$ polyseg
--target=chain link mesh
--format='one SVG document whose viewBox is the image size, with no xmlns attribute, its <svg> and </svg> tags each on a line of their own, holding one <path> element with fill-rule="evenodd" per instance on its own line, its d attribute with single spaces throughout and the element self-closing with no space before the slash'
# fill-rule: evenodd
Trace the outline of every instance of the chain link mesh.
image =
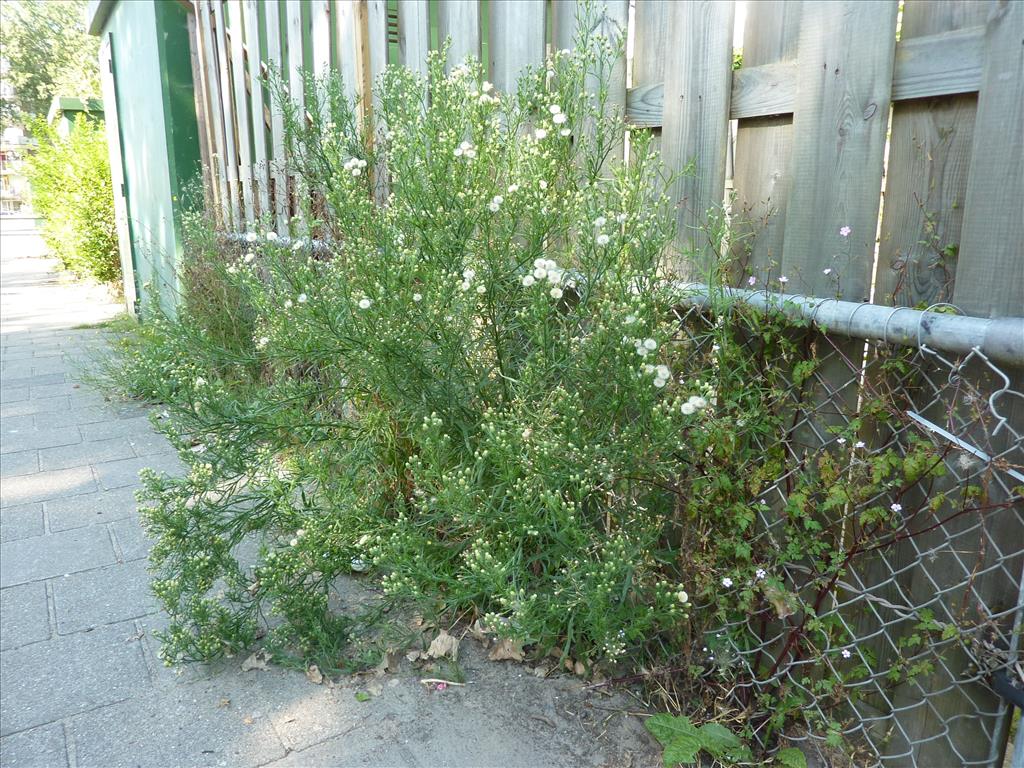
<svg viewBox="0 0 1024 768">
<path fill-rule="evenodd" d="M 788 468 L 755 501 L 759 519 L 758 539 L 776 552 L 783 545 L 785 507 L 797 476 L 823 450 L 841 456 L 847 468 L 890 450 L 904 456 L 912 441 L 926 440 L 938 450 L 946 472 L 942 478 L 924 478 L 900 492 L 902 518 L 848 559 L 838 579 L 823 590 L 808 562 L 785 562 L 779 575 L 788 589 L 816 607 L 816 621 L 838 627 L 851 641 L 839 647 L 810 647 L 801 640 L 806 617 L 767 610 L 718 626 L 706 636 L 708 651 L 735 682 L 726 703 L 744 712 L 758 739 L 768 746 L 773 713 L 766 702 L 789 697 L 800 702 L 802 724 L 786 730 L 786 738 L 827 765 L 942 766 L 1000 766 L 1013 709 L 992 688 L 996 674 L 1024 688 L 1020 648 L 1024 574 L 1024 396 L 1020 391 L 1024 369 L 1002 370 L 977 350 L 957 359 L 928 348 L 911 349 L 810 331 L 808 353 L 818 362 L 812 377 L 788 390 L 780 403 L 790 425 L 783 436 Z M 841 530 L 839 549 L 856 547 L 861 511 L 870 504 L 890 505 L 891 495 L 883 494 L 831 514 L 831 531 Z M 874 397 L 890 404 L 887 419 L 870 420 L 860 409 Z M 711 322 L 707 315 L 691 309 L 682 326 Z M 959 503 L 929 506 L 928 501 L 940 492 Z M 830 676 L 845 680 L 839 689 L 824 683 Z M 857 442 L 838 436 L 855 426 Z M 851 678 L 850 665 L 861 670 Z M 844 748 L 835 748 L 840 733 Z"/>
</svg>

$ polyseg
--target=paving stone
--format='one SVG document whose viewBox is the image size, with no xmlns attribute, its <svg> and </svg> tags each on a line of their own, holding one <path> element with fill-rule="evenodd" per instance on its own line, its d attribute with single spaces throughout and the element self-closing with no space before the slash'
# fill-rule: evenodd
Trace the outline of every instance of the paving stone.
<svg viewBox="0 0 1024 768">
<path fill-rule="evenodd" d="M 137 560 L 148 557 L 153 541 L 147 535 L 137 517 L 133 516 L 111 524 L 111 528 L 120 547 L 125 561 Z"/>
<path fill-rule="evenodd" d="M 152 433 L 152 427 L 147 416 L 139 416 L 134 418 L 114 419 L 100 423 L 84 425 L 80 429 L 85 440 L 98 440 L 116 437 L 126 437 L 133 438 Z"/>
<path fill-rule="evenodd" d="M 44 531 L 43 516 L 43 503 L 36 503 L 0 508 L 0 542 L 13 541 L 42 535 Z"/>
<path fill-rule="evenodd" d="M 46 386 L 60 386 L 65 388 L 69 387 L 62 372 L 49 372 L 37 374 L 31 372 L 31 365 L 21 361 L 20 365 L 16 367 L 16 372 L 3 377 L 3 387 L 22 389 L 26 387 L 31 389 Z"/>
<path fill-rule="evenodd" d="M 89 408 L 77 408 L 61 411 L 55 411 L 47 413 L 38 413 L 33 416 L 36 429 L 44 429 L 75 426 L 105 421 L 115 416 L 110 410 L 100 407 L 91 407 Z"/>
<path fill-rule="evenodd" d="M 70 408 L 70 400 L 68 396 L 62 396 L 30 400 L 26 397 L 9 405 L 5 399 L 0 407 L 0 420 L 13 416 L 62 412 L 67 413 Z"/>
<path fill-rule="evenodd" d="M 73 390 L 73 386 L 68 383 L 53 383 L 42 385 L 35 385 L 30 387 L 31 395 L 32 399 L 53 397 L 70 394 Z M 54 376 L 60 374 L 50 374 Z"/>
<path fill-rule="evenodd" d="M 92 464 L 97 465 L 101 463 L 136 457 L 132 447 L 125 438 L 114 438 L 106 440 L 85 442 L 73 445 L 44 449 L 39 452 L 40 468 L 45 471 L 49 470 L 64 469 Z"/>
<path fill-rule="evenodd" d="M 27 415 L 13 416 L 4 417 L 0 426 L 0 430 L 7 432 L 18 432 L 35 429 L 37 428 L 32 414 Z"/>
<path fill-rule="evenodd" d="M 39 459 L 39 452 L 34 450 L 5 454 L 0 457 L 0 476 L 6 478 L 38 472 L 40 468 Z M 18 417 L 31 419 L 33 417 Z"/>
<path fill-rule="evenodd" d="M 147 572 L 145 559 L 82 572 L 55 579 L 52 583 L 58 632 L 65 634 L 102 625 L 125 621 L 153 613 L 158 607 L 156 599 L 149 591 L 150 576 Z"/>
<path fill-rule="evenodd" d="M 106 527 L 93 526 L 32 538 L 0 543 L 0 586 L 4 587 L 63 575 L 111 564 L 117 560 Z"/>
<path fill-rule="evenodd" d="M 127 487 L 109 491 L 103 491 L 50 500 L 44 503 L 51 531 L 59 531 L 118 520 L 133 516 L 137 508 L 134 488 Z"/>
<path fill-rule="evenodd" d="M 0 403 L 10 403 L 29 400 L 30 392 L 28 387 L 0 387 Z"/>
<path fill-rule="evenodd" d="M 158 432 L 150 431 L 150 434 L 143 434 L 127 438 L 129 442 L 138 456 L 147 456 L 164 453 L 174 453 L 175 450 L 166 437 Z"/>
<path fill-rule="evenodd" d="M 59 373 L 62 374 L 69 370 L 69 364 L 65 359 L 63 355 L 57 354 L 57 355 L 41 357 L 34 357 L 31 361 L 31 371 L 33 375 L 42 375 Z"/>
<path fill-rule="evenodd" d="M 150 687 L 148 675 L 133 623 L 127 623 L 69 635 L 7 651 L 0 658 L 0 670 L 4 683 L 4 695 L 0 700 L 0 735 L 5 735 L 124 700 Z M 103 766 L 105 761 L 91 760 L 79 755 L 79 766 Z M 99 730 L 104 731 L 126 720 L 106 722 Z M 187 713 L 181 712 L 181 727 L 186 727 Z M 130 761 L 134 757 L 126 752 L 121 758 Z M 146 738 L 146 732 L 140 731 L 139 738 Z"/>
<path fill-rule="evenodd" d="M 257 711 L 263 706 L 255 701 L 255 709 L 243 708 L 234 700 L 227 706 L 219 706 L 226 693 L 216 680 L 166 690 L 157 695 L 144 696 L 75 717 L 69 723 L 79 765 L 112 768 L 165 768 L 171 755 L 176 766 L 256 766 L 284 756 L 286 751 L 275 734 L 269 718 Z"/>
<path fill-rule="evenodd" d="M 128 486 L 140 486 L 139 472 L 146 467 L 159 472 L 166 472 L 177 475 L 185 469 L 175 454 L 156 454 L 147 457 L 126 459 L 98 464 L 94 467 L 97 479 L 101 487 L 106 490 Z"/>
<path fill-rule="evenodd" d="M 74 468 L 7 478 L 0 487 L 0 505 L 5 506 L 23 504 L 91 492 L 98 489 L 92 471 L 89 467 Z"/>
<path fill-rule="evenodd" d="M 17 733 L 0 739 L 0 754 L 3 768 L 65 768 L 69 765 L 68 760 L 64 727 L 59 723 L 53 723 Z"/>
<path fill-rule="evenodd" d="M 5 650 L 48 639 L 50 635 L 49 615 L 45 583 L 40 582 L 11 587 L 0 590 L 0 613 L 3 617 L 0 627 L 0 650 Z"/>
<path fill-rule="evenodd" d="M 77 426 L 51 429 L 36 429 L 13 432 L 5 431 L 0 434 L 0 454 L 67 445 L 82 442 L 82 437 Z"/>
</svg>

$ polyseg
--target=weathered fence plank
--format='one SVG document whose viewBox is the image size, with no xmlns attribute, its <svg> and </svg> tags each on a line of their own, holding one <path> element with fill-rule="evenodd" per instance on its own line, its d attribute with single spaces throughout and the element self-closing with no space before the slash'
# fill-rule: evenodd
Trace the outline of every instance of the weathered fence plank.
<svg viewBox="0 0 1024 768">
<path fill-rule="evenodd" d="M 225 136 L 224 153 L 228 184 L 228 208 L 230 212 L 232 224 L 236 229 L 245 229 L 246 223 L 242 217 L 239 189 L 239 170 L 236 149 L 236 140 L 235 119 L 228 65 L 228 48 L 221 2 L 212 2 L 214 22 L 214 39 L 218 60 L 218 69 L 223 123 Z"/>
<path fill-rule="evenodd" d="M 351 103 L 358 98 L 358 75 L 356 29 L 356 16 L 354 0 L 336 0 L 332 9 L 335 19 L 336 61 L 335 65 L 343 80 L 345 91 Z"/>
<path fill-rule="evenodd" d="M 786 209 L 792 177 L 790 171 L 792 148 L 792 117 L 787 115 L 773 117 L 738 120 L 733 184 L 736 195 L 732 208 L 737 231 L 733 241 L 733 255 L 737 262 L 734 273 L 739 280 L 749 273 L 762 285 L 772 263 L 781 261 Z M 742 73 L 748 69 L 764 71 L 771 67 L 795 67 L 801 5 L 780 0 L 752 4 L 748 7 L 743 46 L 743 67 L 733 74 L 733 105 L 740 98 L 735 89 Z"/>
<path fill-rule="evenodd" d="M 285 138 L 282 107 L 275 99 L 270 98 L 270 109 L 271 143 L 272 147 L 270 170 L 274 183 L 273 210 L 278 230 L 282 233 L 288 233 L 289 209 L 288 180 L 286 170 Z M 283 77 L 283 59 L 281 45 L 281 29 L 280 8 L 277 2 L 264 3 L 267 49 L 267 66 L 273 77 Z"/>
<path fill-rule="evenodd" d="M 427 58 L 430 48 L 429 4 L 420 0 L 398 0 L 399 63 L 424 76 L 427 74 Z"/>
<path fill-rule="evenodd" d="M 497 90 L 514 94 L 520 73 L 529 65 L 541 65 L 545 57 L 545 17 L 546 5 L 544 0 L 507 0 L 490 5 L 489 30 L 489 52 L 491 77 Z"/>
<path fill-rule="evenodd" d="M 211 10 L 207 1 L 203 0 L 196 7 L 200 45 L 202 54 L 201 59 L 204 92 L 207 100 L 208 131 L 211 138 L 211 149 L 213 161 L 213 174 L 216 180 L 216 202 L 215 215 L 219 223 L 225 227 L 231 227 L 230 196 L 225 157 L 224 119 L 217 65 L 217 57 L 211 23 Z"/>
<path fill-rule="evenodd" d="M 712 261 L 705 228 L 708 210 L 723 206 L 731 77 L 734 3 L 721 0 L 702 0 L 698 2 L 675 3 L 668 7 L 668 39 L 675 42 L 665 52 L 665 88 L 666 98 L 661 150 L 667 167 L 677 170 L 689 169 L 675 180 L 667 193 L 678 208 L 677 217 L 679 229 L 675 245 L 678 254 L 694 256 L 686 263 L 676 258 L 679 268 L 705 270 Z"/>
<path fill-rule="evenodd" d="M 787 204 L 782 270 L 800 292 L 816 296 L 839 296 L 853 300 L 869 298 L 892 79 L 897 3 L 893 0 L 849 0 L 842 2 L 804 4 L 798 52 L 798 86 L 793 127 L 792 183 Z M 849 32 L 857 29 L 856 40 Z"/>
<path fill-rule="evenodd" d="M 256 219 L 253 192 L 253 179 L 250 137 L 250 111 L 245 84 L 247 75 L 246 71 L 244 49 L 244 25 L 241 0 L 230 0 L 228 6 L 231 53 L 232 86 L 238 143 L 239 172 L 245 219 L 248 228 Z"/>
<path fill-rule="evenodd" d="M 257 216 L 266 217 L 270 214 L 265 99 L 261 69 L 260 17 L 259 4 L 254 0 L 245 0 L 246 46 L 248 69 L 248 81 L 250 86 L 251 114 L 253 134 L 253 173 L 254 197 L 257 203 Z"/>
<path fill-rule="evenodd" d="M 438 25 L 439 41 L 442 46 L 446 39 L 450 39 L 450 46 L 446 63 L 446 72 L 460 64 L 469 56 L 478 61 L 481 57 L 481 17 L 479 0 L 438 0 Z"/>
<path fill-rule="evenodd" d="M 332 26 L 330 21 L 331 9 L 331 0 L 311 0 L 310 6 L 311 46 L 313 73 L 318 77 L 323 76 L 331 66 L 331 38 Z"/>
<path fill-rule="evenodd" d="M 985 61 L 979 98 L 966 196 L 962 238 L 956 276 L 954 303 L 969 314 L 983 315 L 1020 314 L 1024 308 L 1024 259 L 1020 256 L 1024 235 L 1024 217 L 1020 214 L 1024 195 L 1024 45 L 1024 4 L 1005 0 L 994 3 L 985 34 Z M 1016 206 L 1012 215 L 1005 206 Z"/>
</svg>

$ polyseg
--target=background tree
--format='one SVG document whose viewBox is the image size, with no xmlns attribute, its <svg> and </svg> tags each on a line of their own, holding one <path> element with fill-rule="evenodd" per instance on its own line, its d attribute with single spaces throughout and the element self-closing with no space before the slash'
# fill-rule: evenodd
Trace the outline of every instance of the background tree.
<svg viewBox="0 0 1024 768">
<path fill-rule="evenodd" d="M 8 0 L 0 4 L 0 56 L 7 64 L 4 79 L 13 87 L 13 95 L 0 101 L 0 117 L 5 123 L 15 119 L 25 120 L 33 116 L 45 115 L 54 96 L 75 96 L 83 99 L 100 96 L 98 57 L 99 39 L 88 34 L 85 25 L 85 0 Z"/>
</svg>

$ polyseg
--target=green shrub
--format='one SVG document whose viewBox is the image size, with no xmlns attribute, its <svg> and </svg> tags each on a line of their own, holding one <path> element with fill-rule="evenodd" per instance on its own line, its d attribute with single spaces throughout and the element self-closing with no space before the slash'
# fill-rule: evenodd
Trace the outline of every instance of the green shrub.
<svg viewBox="0 0 1024 768">
<path fill-rule="evenodd" d="M 53 128 L 42 121 L 35 122 L 32 132 L 39 142 L 38 150 L 27 163 L 33 209 L 44 218 L 42 234 L 49 248 L 65 269 L 104 282 L 116 281 L 121 274 L 108 153 L 103 123 L 81 117 L 73 125 L 67 138 L 60 137 Z"/>
</svg>

